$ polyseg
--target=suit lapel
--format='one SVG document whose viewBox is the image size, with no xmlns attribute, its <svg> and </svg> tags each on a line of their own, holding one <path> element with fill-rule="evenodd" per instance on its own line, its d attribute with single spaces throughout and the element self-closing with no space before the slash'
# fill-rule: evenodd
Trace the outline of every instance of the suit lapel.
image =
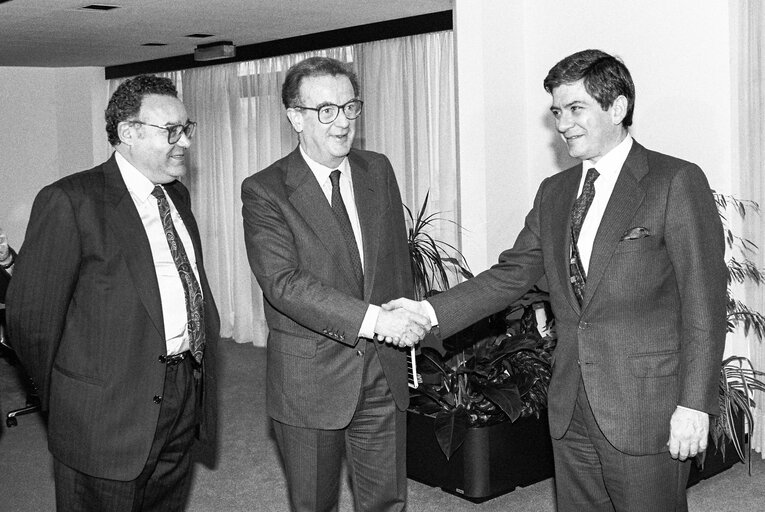
<svg viewBox="0 0 765 512">
<path fill-rule="evenodd" d="M 645 193 L 639 182 L 648 172 L 647 154 L 644 148 L 633 141 L 633 146 L 621 170 L 598 229 L 594 242 L 589 265 L 586 288 L 582 306 L 583 309 L 591 299 L 604 275 L 607 266 L 618 244 L 622 234 L 628 228 L 637 210 L 644 200 Z"/>
<path fill-rule="evenodd" d="M 376 267 L 379 244 L 379 235 L 381 212 L 378 203 L 378 195 L 374 189 L 377 185 L 376 176 L 366 163 L 352 151 L 349 156 L 349 161 L 351 167 L 355 202 L 361 228 L 364 254 L 364 282 L 365 298 L 368 298 L 371 293 Z"/>
<path fill-rule="evenodd" d="M 552 217 L 551 227 L 553 250 L 553 254 L 561 255 L 556 260 L 555 266 L 561 286 L 567 292 L 566 296 L 573 309 L 579 310 L 579 305 L 570 283 L 570 272 L 569 268 L 570 252 L 570 215 L 578 190 L 579 183 L 581 178 L 582 165 L 580 164 L 566 172 L 558 190 L 551 191 L 550 196 L 554 199 L 551 207 Z M 557 198 L 564 198 L 562 201 Z"/>
<path fill-rule="evenodd" d="M 322 243 L 333 259 L 342 269 L 347 278 L 349 286 L 356 290 L 356 279 L 347 249 L 345 240 L 329 203 L 321 187 L 297 148 L 289 157 L 285 180 L 285 184 L 292 192 L 289 196 L 289 200 Z"/>
<path fill-rule="evenodd" d="M 106 208 L 105 214 L 120 245 L 134 285 L 141 300 L 155 327 L 164 340 L 165 338 L 160 293 L 155 271 L 155 267 L 148 239 L 142 222 L 132 199 L 122 178 L 114 156 L 114 155 L 103 165 L 106 200 L 112 208 Z"/>
</svg>

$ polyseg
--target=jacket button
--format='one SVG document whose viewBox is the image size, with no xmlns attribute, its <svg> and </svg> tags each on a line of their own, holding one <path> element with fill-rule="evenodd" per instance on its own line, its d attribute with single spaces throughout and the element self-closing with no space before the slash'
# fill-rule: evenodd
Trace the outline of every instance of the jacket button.
<svg viewBox="0 0 765 512">
<path fill-rule="evenodd" d="M 162 401 L 162 396 L 156 395 L 153 398 L 153 402 L 156 404 L 160 404 Z"/>
<path fill-rule="evenodd" d="M 167 359 L 165 355 L 161 355 L 158 357 L 158 361 L 163 364 L 166 364 L 166 361 Z"/>
<path fill-rule="evenodd" d="M 359 350 L 357 350 L 357 356 L 361 357 L 362 356 L 364 355 L 363 351 Z"/>
</svg>

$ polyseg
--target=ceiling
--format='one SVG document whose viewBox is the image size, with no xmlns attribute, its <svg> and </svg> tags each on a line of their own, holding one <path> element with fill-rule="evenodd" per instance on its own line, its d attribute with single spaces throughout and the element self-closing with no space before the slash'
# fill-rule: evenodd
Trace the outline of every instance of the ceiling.
<svg viewBox="0 0 765 512">
<path fill-rule="evenodd" d="M 220 41 L 231 41 L 237 46 L 253 44 L 452 9 L 452 0 L 103 0 L 0 0 L 0 66 L 65 67 L 95 66 L 104 67 L 192 54 L 197 45 Z M 110 10 L 91 10 L 83 8 L 94 4 L 100 6 L 118 6 Z M 211 37 L 198 38 L 187 37 L 194 34 L 205 34 Z"/>
</svg>

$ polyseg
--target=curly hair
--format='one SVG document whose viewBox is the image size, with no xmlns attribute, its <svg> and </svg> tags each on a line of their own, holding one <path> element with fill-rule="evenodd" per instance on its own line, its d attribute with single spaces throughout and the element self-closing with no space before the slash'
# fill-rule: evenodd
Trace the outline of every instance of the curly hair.
<svg viewBox="0 0 765 512">
<path fill-rule="evenodd" d="M 360 88 L 357 76 L 353 70 L 346 64 L 333 58 L 323 57 L 310 57 L 290 67 L 288 71 L 282 87 L 282 100 L 285 108 L 290 108 L 300 104 L 300 86 L 303 79 L 314 76 L 344 76 L 348 77 L 353 88 L 355 97 L 358 98 L 360 93 Z"/>
<path fill-rule="evenodd" d="M 134 118 L 139 114 L 144 96 L 154 94 L 178 97 L 176 87 L 170 79 L 153 75 L 139 75 L 120 84 L 111 97 L 105 111 L 106 129 L 109 143 L 113 146 L 119 145 L 120 141 L 117 129 L 119 123 Z"/>
<path fill-rule="evenodd" d="M 543 82 L 545 90 L 551 94 L 554 89 L 561 85 L 573 83 L 583 79 L 585 89 L 599 104 L 605 110 L 611 106 L 618 96 L 623 95 L 628 101 L 627 113 L 621 124 L 626 128 L 632 124 L 635 99 L 635 88 L 629 71 L 621 60 L 602 51 L 590 49 L 575 53 L 565 58 L 552 67 Z"/>
</svg>

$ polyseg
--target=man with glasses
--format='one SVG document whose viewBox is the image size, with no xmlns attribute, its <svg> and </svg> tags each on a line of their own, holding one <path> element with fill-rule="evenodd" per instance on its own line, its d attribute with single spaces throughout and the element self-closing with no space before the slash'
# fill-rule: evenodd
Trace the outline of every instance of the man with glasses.
<svg viewBox="0 0 765 512">
<path fill-rule="evenodd" d="M 251 268 L 263 291 L 269 329 L 267 377 L 268 410 L 285 467 L 291 509 L 297 511 L 336 511 L 342 459 L 346 456 L 357 511 L 398 511 L 406 508 L 405 428 L 408 397 L 405 347 L 411 346 L 431 328 L 426 317 L 403 310 L 383 311 L 377 306 L 401 294 L 412 296 L 412 284 L 403 209 L 394 172 L 385 155 L 351 148 L 362 107 L 356 75 L 338 60 L 318 57 L 304 60 L 289 69 L 281 93 L 289 120 L 298 137 L 299 145 L 292 153 L 243 181 L 242 190 L 245 241 Z"/>
<path fill-rule="evenodd" d="M 190 481 L 191 448 L 197 438 L 208 444 L 215 438 L 215 354 L 220 322 L 203 266 L 199 232 L 190 207 L 189 191 L 177 180 L 186 173 L 185 159 L 195 127 L 170 80 L 153 76 L 140 76 L 122 83 L 112 95 L 105 113 L 108 139 L 116 151 L 108 161 L 90 170 L 73 174 L 43 188 L 34 202 L 24 243 L 20 251 L 7 297 L 9 334 L 20 360 L 39 388 L 43 409 L 47 412 L 49 448 L 53 456 L 57 509 L 69 511 L 174 511 L 183 509 Z"/>
</svg>

